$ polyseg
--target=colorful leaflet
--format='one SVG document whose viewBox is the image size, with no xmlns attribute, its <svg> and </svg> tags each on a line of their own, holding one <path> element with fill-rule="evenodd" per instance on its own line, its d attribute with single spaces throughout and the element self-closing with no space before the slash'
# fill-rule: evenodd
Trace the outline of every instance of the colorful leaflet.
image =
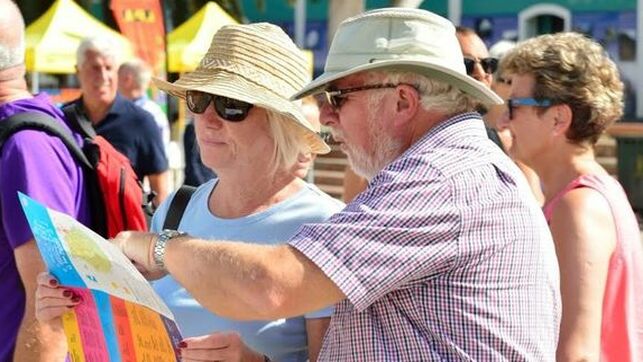
<svg viewBox="0 0 643 362">
<path fill-rule="evenodd" d="M 68 343 L 70 360 L 76 362 L 120 361 L 125 362 L 146 361 L 173 362 L 179 360 L 178 347 L 181 337 L 171 312 L 153 290 L 150 285 L 119 249 L 69 216 L 49 209 L 24 194 L 18 193 L 22 206 L 41 253 L 50 273 L 56 277 L 61 284 L 82 298 L 82 302 L 63 316 L 63 325 Z"/>
</svg>

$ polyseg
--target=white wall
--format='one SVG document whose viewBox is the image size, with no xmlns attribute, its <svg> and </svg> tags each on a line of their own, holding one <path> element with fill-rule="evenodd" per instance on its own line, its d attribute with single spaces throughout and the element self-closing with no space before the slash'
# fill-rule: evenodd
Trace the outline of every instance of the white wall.
<svg viewBox="0 0 643 362">
<path fill-rule="evenodd" d="M 571 12 L 566 8 L 562 6 L 554 4 L 538 4 L 526 8 L 518 14 L 518 26 L 519 40 L 523 40 L 535 36 L 535 29 L 530 28 L 530 25 L 533 18 L 542 15 L 553 15 L 562 18 L 564 21 L 564 31 L 571 31 Z"/>
</svg>

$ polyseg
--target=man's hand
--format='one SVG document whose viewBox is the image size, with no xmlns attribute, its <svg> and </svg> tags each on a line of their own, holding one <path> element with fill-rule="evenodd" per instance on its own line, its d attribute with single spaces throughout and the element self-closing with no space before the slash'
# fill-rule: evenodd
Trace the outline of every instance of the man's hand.
<svg viewBox="0 0 643 362">
<path fill-rule="evenodd" d="M 117 246 L 132 262 L 145 278 L 149 280 L 159 279 L 167 273 L 167 271 L 158 267 L 154 261 L 153 252 L 154 242 L 158 236 L 157 234 L 142 232 L 126 231 L 118 234 L 111 242 Z"/>
<path fill-rule="evenodd" d="M 203 361 L 250 362 L 254 361 L 261 362 L 265 361 L 264 356 L 249 348 L 242 340 L 239 334 L 234 332 L 216 332 L 209 335 L 183 339 L 180 345 L 181 349 L 181 360 L 185 362 L 192 361 Z"/>
</svg>

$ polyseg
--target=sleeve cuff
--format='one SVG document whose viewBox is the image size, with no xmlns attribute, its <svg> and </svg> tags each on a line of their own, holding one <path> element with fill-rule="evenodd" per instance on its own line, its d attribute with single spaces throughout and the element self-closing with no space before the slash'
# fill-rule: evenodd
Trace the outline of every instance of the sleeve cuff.
<svg viewBox="0 0 643 362">
<path fill-rule="evenodd" d="M 293 239 L 288 244 L 302 253 L 321 269 L 324 274 L 339 288 L 353 305 L 356 310 L 360 312 L 366 309 L 371 303 L 368 299 L 367 289 L 347 266 L 320 242 L 306 238 L 302 239 Z"/>
</svg>

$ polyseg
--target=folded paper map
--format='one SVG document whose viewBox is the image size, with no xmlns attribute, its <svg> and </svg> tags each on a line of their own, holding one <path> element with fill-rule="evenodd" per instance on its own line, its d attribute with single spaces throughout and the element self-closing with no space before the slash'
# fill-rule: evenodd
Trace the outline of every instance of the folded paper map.
<svg viewBox="0 0 643 362">
<path fill-rule="evenodd" d="M 83 302 L 63 315 L 63 324 L 69 348 L 69 357 L 73 362 L 134 361 L 179 361 L 178 347 L 181 337 L 171 312 L 143 277 L 119 249 L 68 215 L 48 209 L 43 205 L 19 192 L 21 204 L 49 272 L 57 278 L 61 285 L 81 296 Z"/>
</svg>

